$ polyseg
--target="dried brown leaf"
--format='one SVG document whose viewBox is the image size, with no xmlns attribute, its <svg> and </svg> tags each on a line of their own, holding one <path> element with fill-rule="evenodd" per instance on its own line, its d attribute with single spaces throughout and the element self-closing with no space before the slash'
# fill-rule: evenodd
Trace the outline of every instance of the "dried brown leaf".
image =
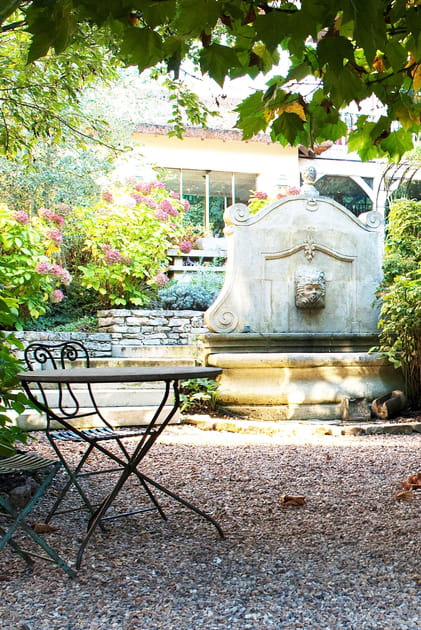
<svg viewBox="0 0 421 630">
<path fill-rule="evenodd" d="M 395 499 L 401 501 L 412 501 L 414 498 L 414 496 L 412 488 L 408 490 L 406 490 L 400 491 L 395 494 Z"/>
<path fill-rule="evenodd" d="M 305 501 L 305 496 L 282 495 L 281 495 L 280 499 L 281 505 L 286 506 L 297 506 L 304 505 Z"/>
<path fill-rule="evenodd" d="M 47 523 L 40 522 L 36 522 L 31 525 L 31 527 L 35 532 L 39 534 L 53 532 L 58 531 L 58 528 Z"/>
<path fill-rule="evenodd" d="M 408 481 L 401 482 L 401 486 L 406 490 L 414 490 L 421 489 L 421 473 L 416 473 L 418 474 L 410 475 L 407 480 Z"/>
</svg>

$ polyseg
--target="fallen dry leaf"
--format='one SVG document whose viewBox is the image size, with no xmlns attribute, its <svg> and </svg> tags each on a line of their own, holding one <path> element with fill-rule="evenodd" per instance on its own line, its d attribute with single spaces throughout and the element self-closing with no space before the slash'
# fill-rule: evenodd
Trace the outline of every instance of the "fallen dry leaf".
<svg viewBox="0 0 421 630">
<path fill-rule="evenodd" d="M 410 475 L 408 478 L 408 482 L 415 488 L 413 489 L 420 488 L 421 488 L 421 473 L 418 473 L 414 475 Z"/>
<path fill-rule="evenodd" d="M 280 499 L 281 505 L 286 506 L 295 506 L 304 505 L 305 501 L 305 496 L 304 496 L 303 496 L 281 495 Z"/>
<path fill-rule="evenodd" d="M 395 498 L 396 500 L 405 501 L 412 501 L 414 498 L 414 496 L 412 488 L 408 490 L 406 490 L 400 491 L 395 494 Z"/>
<path fill-rule="evenodd" d="M 35 532 L 39 534 L 53 532 L 58 531 L 58 528 L 49 524 L 40 522 L 36 522 L 31 525 L 31 527 Z"/>
<path fill-rule="evenodd" d="M 401 482 L 402 487 L 406 490 L 414 490 L 421 489 L 421 473 L 416 473 L 418 474 L 411 475 L 409 476 L 407 481 Z"/>
</svg>

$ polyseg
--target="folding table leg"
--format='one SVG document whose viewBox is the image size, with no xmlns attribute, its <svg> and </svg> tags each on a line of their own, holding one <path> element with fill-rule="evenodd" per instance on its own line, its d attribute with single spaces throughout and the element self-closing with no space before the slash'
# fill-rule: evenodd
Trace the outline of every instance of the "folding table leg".
<svg viewBox="0 0 421 630">
<path fill-rule="evenodd" d="M 187 501 L 168 489 L 157 482 L 142 474 L 143 477 L 146 482 L 156 487 L 156 488 L 169 496 L 204 518 L 213 524 L 217 530 L 221 538 L 224 539 L 225 535 L 222 529 L 215 519 L 214 519 L 208 514 Z"/>
<path fill-rule="evenodd" d="M 101 519 L 106 519 L 105 515 L 129 477 L 135 474 L 162 517 L 167 520 L 165 515 L 156 498 L 148 486 L 150 484 L 204 518 L 214 525 L 222 539 L 226 537 L 217 522 L 209 515 L 159 484 L 141 473 L 138 469 L 141 462 L 172 418 L 179 407 L 180 399 L 178 381 L 174 380 L 172 384 L 174 395 L 174 401 L 172 407 L 162 422 L 157 425 L 157 421 L 168 398 L 171 385 L 170 381 L 166 381 L 164 395 L 150 422 L 148 430 L 129 458 L 127 462 L 120 462 L 123 466 L 122 474 L 111 492 L 101 504 L 88 523 L 88 529 L 82 542 L 77 555 L 76 568 L 79 569 L 85 549 L 97 526 L 101 524 Z M 113 459 L 115 458 L 97 443 L 97 448 Z M 120 515 L 133 514 L 146 510 L 143 509 Z"/>
</svg>

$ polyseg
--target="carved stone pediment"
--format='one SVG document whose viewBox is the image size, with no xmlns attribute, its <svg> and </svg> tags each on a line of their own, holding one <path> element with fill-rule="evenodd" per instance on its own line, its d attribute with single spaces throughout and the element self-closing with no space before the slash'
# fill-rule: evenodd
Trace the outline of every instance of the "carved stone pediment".
<svg viewBox="0 0 421 630">
<path fill-rule="evenodd" d="M 211 331 L 220 333 L 241 332 L 264 333 L 375 333 L 377 326 L 377 311 L 373 304 L 376 289 L 381 279 L 383 227 L 377 216 L 363 223 L 344 207 L 329 198 L 303 195 L 286 198 L 269 205 L 254 215 L 250 215 L 248 207 L 242 204 L 235 204 L 225 211 L 227 250 L 227 261 L 225 281 L 222 291 L 205 315 L 205 323 Z M 302 281 L 305 276 L 313 281 L 313 287 L 307 286 L 309 301 L 302 300 Z"/>
</svg>

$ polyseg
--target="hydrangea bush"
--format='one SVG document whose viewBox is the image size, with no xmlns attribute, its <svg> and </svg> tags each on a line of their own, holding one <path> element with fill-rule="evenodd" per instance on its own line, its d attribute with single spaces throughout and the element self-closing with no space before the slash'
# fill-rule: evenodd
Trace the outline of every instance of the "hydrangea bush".
<svg viewBox="0 0 421 630">
<path fill-rule="evenodd" d="M 63 208 L 59 207 L 54 210 L 42 208 L 33 217 L 23 210 L 11 211 L 4 204 L 0 204 L 0 294 L 3 299 L 13 299 L 17 306 L 19 318 L 38 317 L 46 312 L 49 302 L 57 302 L 62 300 L 64 296 L 62 289 L 70 283 L 71 277 L 68 271 L 62 266 L 61 247 L 63 239 L 62 228 L 65 222 Z"/>
<path fill-rule="evenodd" d="M 81 275 L 80 282 L 84 287 L 98 291 L 102 307 L 110 306 L 142 305 L 148 302 L 152 290 L 167 285 L 168 248 L 173 247 L 187 251 L 189 246 L 184 237 L 183 217 L 188 207 L 188 202 L 180 200 L 177 194 L 166 190 L 165 185 L 157 181 L 148 183 L 132 180 L 125 183 L 115 184 L 103 193 L 101 199 L 94 207 L 87 209 L 80 208 L 75 211 L 78 224 L 83 226 L 85 233 L 84 248 L 88 261 L 77 268 Z"/>
</svg>

